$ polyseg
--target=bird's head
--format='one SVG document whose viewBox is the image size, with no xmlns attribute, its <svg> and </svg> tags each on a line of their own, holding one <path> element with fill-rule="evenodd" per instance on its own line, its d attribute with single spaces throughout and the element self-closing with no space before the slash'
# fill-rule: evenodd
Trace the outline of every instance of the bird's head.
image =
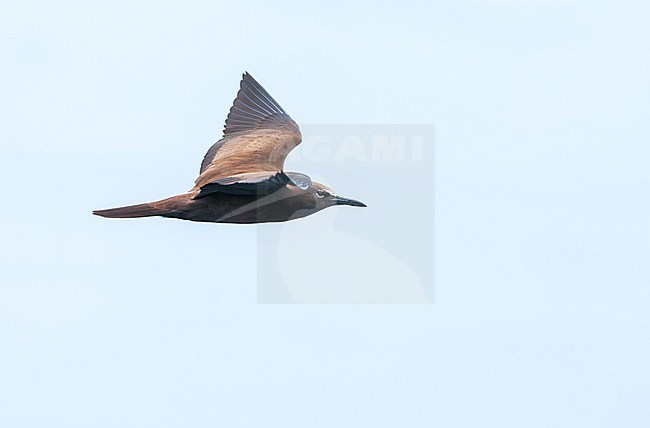
<svg viewBox="0 0 650 428">
<path fill-rule="evenodd" d="M 312 185 L 309 190 L 313 195 L 316 205 L 316 209 L 319 210 L 336 205 L 348 205 L 358 207 L 367 207 L 364 203 L 356 200 L 338 196 L 328 187 L 320 183 L 312 182 Z"/>
</svg>

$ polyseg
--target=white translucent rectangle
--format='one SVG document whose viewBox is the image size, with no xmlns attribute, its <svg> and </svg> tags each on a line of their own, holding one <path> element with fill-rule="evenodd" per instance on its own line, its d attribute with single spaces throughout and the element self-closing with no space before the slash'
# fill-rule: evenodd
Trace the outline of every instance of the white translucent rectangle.
<svg viewBox="0 0 650 428">
<path fill-rule="evenodd" d="M 434 303 L 435 250 L 434 204 L 435 198 L 434 125 L 307 125 L 302 127 L 303 141 L 288 157 L 284 170 L 309 174 L 313 180 L 328 185 L 337 195 L 358 200 L 367 204 L 368 208 L 333 206 L 308 217 L 283 223 L 260 225 L 258 229 L 258 303 Z"/>
</svg>

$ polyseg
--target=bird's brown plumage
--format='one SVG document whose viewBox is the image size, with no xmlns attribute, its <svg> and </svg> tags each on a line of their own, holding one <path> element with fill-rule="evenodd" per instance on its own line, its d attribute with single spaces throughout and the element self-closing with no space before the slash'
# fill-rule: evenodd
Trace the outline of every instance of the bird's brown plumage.
<svg viewBox="0 0 650 428">
<path fill-rule="evenodd" d="M 223 137 L 208 150 L 201 165 L 200 174 L 195 183 L 195 189 L 216 180 L 244 173 L 259 172 L 267 172 L 271 175 L 283 170 L 285 160 L 290 151 L 301 143 L 302 137 L 298 126 L 270 95 L 246 72 L 241 82 L 239 91 L 227 118 Z"/>
<path fill-rule="evenodd" d="M 360 202 L 331 195 L 331 189 L 313 181 L 304 174 L 283 172 L 284 162 L 289 152 L 301 142 L 302 137 L 298 126 L 284 110 L 250 74 L 245 73 L 240 84 L 240 89 L 228 115 L 222 138 L 208 150 L 202 162 L 199 175 L 193 188 L 187 193 L 155 202 L 111 209 L 94 211 L 96 215 L 114 218 L 125 218 L 159 216 L 206 222 L 243 223 L 278 222 L 306 216 L 332 205 L 343 204 L 357 206 L 365 206 Z"/>
</svg>

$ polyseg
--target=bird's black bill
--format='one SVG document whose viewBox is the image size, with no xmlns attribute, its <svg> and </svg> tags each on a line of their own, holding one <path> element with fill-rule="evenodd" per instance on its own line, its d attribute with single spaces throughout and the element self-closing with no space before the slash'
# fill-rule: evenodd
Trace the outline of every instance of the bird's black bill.
<svg viewBox="0 0 650 428">
<path fill-rule="evenodd" d="M 366 207 L 368 206 L 359 201 L 351 199 L 336 196 L 335 199 L 337 205 L 346 205 L 360 207 Z"/>
</svg>

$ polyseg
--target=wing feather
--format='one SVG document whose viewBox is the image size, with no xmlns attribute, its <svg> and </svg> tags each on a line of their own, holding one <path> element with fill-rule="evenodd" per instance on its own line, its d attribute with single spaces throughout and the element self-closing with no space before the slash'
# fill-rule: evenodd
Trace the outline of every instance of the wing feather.
<svg viewBox="0 0 650 428">
<path fill-rule="evenodd" d="M 193 199 L 199 199 L 215 193 L 221 193 L 235 195 L 267 195 L 275 192 L 286 186 L 294 186 L 302 190 L 308 189 L 311 185 L 311 180 L 309 176 L 298 173 L 289 173 L 270 171 L 262 172 L 244 173 L 233 176 L 221 178 L 201 186 L 199 192 L 194 195 Z"/>
<path fill-rule="evenodd" d="M 222 138 L 208 150 L 201 165 L 200 174 L 196 181 L 196 188 L 219 179 L 247 172 L 282 171 L 285 159 L 289 152 L 301 142 L 302 137 L 298 126 L 286 112 L 250 74 L 245 73 L 240 84 L 240 89 L 227 117 Z"/>
</svg>

